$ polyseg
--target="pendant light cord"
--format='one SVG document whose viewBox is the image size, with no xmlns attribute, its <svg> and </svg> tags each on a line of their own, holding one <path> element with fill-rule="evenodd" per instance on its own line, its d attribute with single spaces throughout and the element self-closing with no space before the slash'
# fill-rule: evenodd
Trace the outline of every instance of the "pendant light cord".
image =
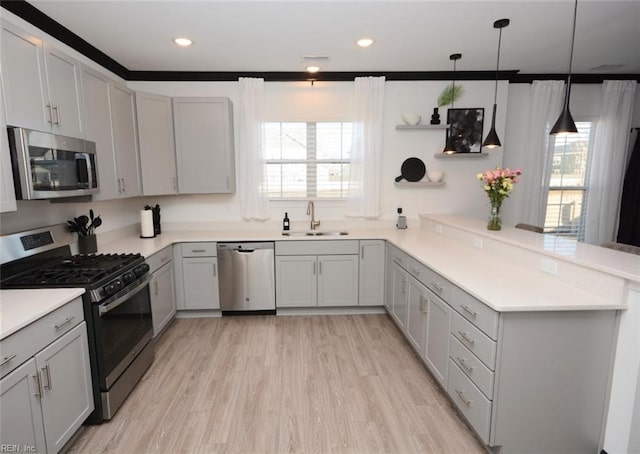
<svg viewBox="0 0 640 454">
<path fill-rule="evenodd" d="M 578 0 L 575 0 L 574 5 L 574 10 L 573 25 L 571 46 L 570 55 L 570 61 L 569 72 L 567 80 L 567 87 L 565 95 L 565 105 L 568 105 L 570 93 L 571 84 L 572 64 L 574 49 L 575 36 L 576 26 L 577 10 Z"/>
<path fill-rule="evenodd" d="M 499 31 L 499 36 L 498 51 L 497 55 L 496 72 L 495 88 L 494 93 L 494 105 L 497 104 L 497 94 L 498 84 L 499 70 L 500 54 L 501 44 L 502 26 Z"/>
<path fill-rule="evenodd" d="M 452 79 L 452 98 L 451 107 L 453 110 L 454 105 L 455 95 L 455 81 L 456 67 L 457 59 L 454 59 L 454 69 Z"/>
</svg>

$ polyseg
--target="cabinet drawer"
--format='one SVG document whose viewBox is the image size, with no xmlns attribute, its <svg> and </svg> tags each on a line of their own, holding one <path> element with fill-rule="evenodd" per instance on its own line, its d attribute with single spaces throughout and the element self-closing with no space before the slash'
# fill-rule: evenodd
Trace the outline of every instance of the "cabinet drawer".
<svg viewBox="0 0 640 454">
<path fill-rule="evenodd" d="M 0 367 L 0 377 L 5 375 L 59 337 L 83 321 L 84 317 L 82 299 L 79 297 L 37 320 L 19 331 L 0 341 L 0 363 L 4 363 Z"/>
<path fill-rule="evenodd" d="M 182 243 L 181 246 L 182 253 L 182 257 L 213 257 L 217 256 L 217 243 L 213 242 L 194 242 L 192 243 Z"/>
<path fill-rule="evenodd" d="M 310 240 L 308 241 L 277 241 L 275 245 L 275 255 L 343 255 L 359 255 L 359 240 Z"/>
<path fill-rule="evenodd" d="M 477 388 L 452 360 L 450 360 L 449 367 L 449 374 L 447 390 L 450 396 L 460 411 L 466 418 L 479 436 L 488 445 L 489 439 L 491 410 L 492 402 L 485 398 L 481 391 Z"/>
<path fill-rule="evenodd" d="M 489 369 L 474 355 L 464 346 L 459 342 L 455 336 L 450 335 L 450 358 L 458 365 L 460 369 L 483 393 L 487 398 L 491 400 L 493 396 L 493 387 L 494 373 Z"/>
<path fill-rule="evenodd" d="M 429 268 L 414 260 L 416 264 L 413 273 L 417 272 L 416 278 L 420 281 L 438 296 L 446 302 L 450 302 L 452 297 L 452 291 L 455 286 L 435 272 Z"/>
<path fill-rule="evenodd" d="M 154 272 L 167 263 L 171 262 L 172 258 L 172 251 L 170 246 L 169 246 L 154 254 L 150 257 L 146 259 L 146 260 L 150 267 L 150 271 L 153 273 Z"/>
<path fill-rule="evenodd" d="M 491 338 L 497 340 L 499 313 L 493 310 L 486 305 L 464 291 L 454 286 L 453 292 L 453 296 L 450 302 L 453 308 L 461 315 L 472 323 Z"/>
<path fill-rule="evenodd" d="M 451 328 L 451 332 L 460 342 L 464 346 L 475 355 L 491 370 L 495 370 L 496 347 L 496 343 L 485 335 L 477 328 L 458 314 L 454 312 L 452 315 Z"/>
</svg>

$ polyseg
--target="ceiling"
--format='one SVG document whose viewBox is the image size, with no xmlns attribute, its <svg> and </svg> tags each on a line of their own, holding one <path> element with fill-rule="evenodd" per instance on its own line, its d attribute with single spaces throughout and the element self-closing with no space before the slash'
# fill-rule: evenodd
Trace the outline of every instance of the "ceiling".
<svg viewBox="0 0 640 454">
<path fill-rule="evenodd" d="M 411 1 L 243 1 L 177 1 L 32 0 L 28 2 L 75 33 L 131 71 L 303 71 L 308 64 L 302 56 L 327 56 L 329 61 L 318 61 L 321 71 L 375 72 L 390 71 L 446 71 L 453 68 L 448 55 L 458 52 L 464 54 L 456 69 L 464 71 L 495 70 L 498 31 L 492 27 L 495 20 L 508 17 L 512 23 L 503 31 L 500 69 L 518 70 L 522 73 L 564 73 L 568 72 L 573 11 L 573 0 L 512 0 L 490 1 L 477 0 Z M 573 73 L 640 74 L 640 0 L 581 0 L 578 5 Z M 187 36 L 194 41 L 190 48 L 179 48 L 171 40 L 178 36 Z M 356 46 L 355 41 L 363 37 L 373 38 L 376 42 L 366 50 Z M 593 69 L 602 65 L 623 65 L 619 68 Z"/>
</svg>

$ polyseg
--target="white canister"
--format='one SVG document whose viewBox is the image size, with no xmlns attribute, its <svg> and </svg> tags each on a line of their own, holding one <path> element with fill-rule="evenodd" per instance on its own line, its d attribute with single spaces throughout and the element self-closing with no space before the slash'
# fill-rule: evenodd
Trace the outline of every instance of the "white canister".
<svg viewBox="0 0 640 454">
<path fill-rule="evenodd" d="M 140 212 L 141 238 L 151 238 L 155 237 L 153 223 L 153 218 L 151 210 L 141 210 Z"/>
</svg>

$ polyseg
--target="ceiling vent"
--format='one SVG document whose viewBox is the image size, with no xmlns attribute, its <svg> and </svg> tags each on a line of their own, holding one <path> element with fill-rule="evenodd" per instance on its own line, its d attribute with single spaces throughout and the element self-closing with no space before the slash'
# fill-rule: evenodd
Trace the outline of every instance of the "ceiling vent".
<svg viewBox="0 0 640 454">
<path fill-rule="evenodd" d="M 613 71 L 618 70 L 624 67 L 626 65 L 622 64 L 603 64 L 590 69 L 593 71 Z"/>
<path fill-rule="evenodd" d="M 329 57 L 327 56 L 313 55 L 306 55 L 301 57 L 301 61 L 304 62 L 325 62 L 329 61 Z"/>
</svg>

